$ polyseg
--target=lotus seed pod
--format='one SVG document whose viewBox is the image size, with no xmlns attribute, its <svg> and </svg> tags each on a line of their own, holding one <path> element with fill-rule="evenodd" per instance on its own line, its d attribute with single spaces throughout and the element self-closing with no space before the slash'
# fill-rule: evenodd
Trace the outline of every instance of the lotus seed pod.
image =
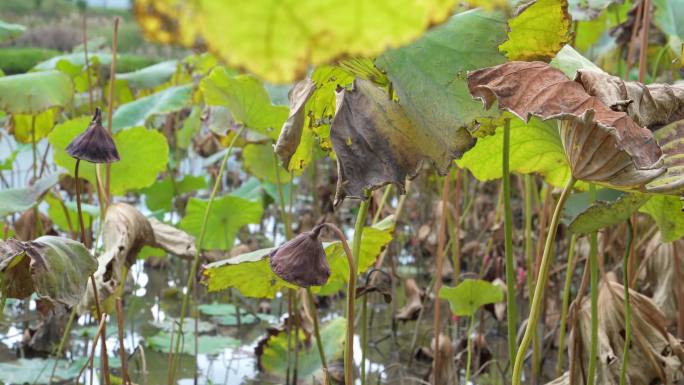
<svg viewBox="0 0 684 385">
<path fill-rule="evenodd" d="M 101 110 L 97 108 L 91 122 L 86 130 L 72 141 L 66 148 L 67 153 L 74 158 L 87 161 L 93 163 L 112 163 L 120 160 L 117 149 L 112 137 L 109 133 L 102 125 Z"/>
<path fill-rule="evenodd" d="M 330 275 L 330 269 L 326 259 L 326 255 L 322 243 L 319 239 L 319 234 L 322 228 L 321 224 L 310 231 L 302 233 L 273 250 L 270 255 L 270 264 L 273 271 L 279 277 L 288 282 L 304 288 L 322 285 L 326 283 Z"/>
</svg>

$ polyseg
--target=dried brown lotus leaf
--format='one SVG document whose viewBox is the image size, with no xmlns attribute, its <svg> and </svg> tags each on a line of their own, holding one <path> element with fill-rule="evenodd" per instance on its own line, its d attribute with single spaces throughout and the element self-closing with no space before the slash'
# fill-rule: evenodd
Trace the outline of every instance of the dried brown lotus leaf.
<svg viewBox="0 0 684 385">
<path fill-rule="evenodd" d="M 664 243 L 658 231 L 649 242 L 646 247 L 644 266 L 641 276 L 639 278 L 640 285 L 652 293 L 651 297 L 653 302 L 664 314 L 669 324 L 675 323 L 678 313 L 677 286 L 678 282 L 676 266 L 679 265 L 679 270 L 680 277 L 684 277 L 684 240 L 678 240 L 674 242 Z M 679 264 L 674 261 L 675 255 L 679 260 Z M 677 247 L 677 253 L 674 252 Z"/>
<path fill-rule="evenodd" d="M 656 84 L 645 85 L 634 81 L 624 81 L 618 77 L 594 70 L 579 69 L 575 80 L 582 85 L 588 94 L 596 97 L 613 110 L 626 112 L 637 125 L 652 128 L 667 124 L 684 118 L 684 86 L 680 85 Z"/>
<path fill-rule="evenodd" d="M 630 298 L 632 313 L 631 323 L 632 339 L 629 350 L 629 364 L 627 368 L 628 384 L 676 383 L 682 376 L 682 360 L 684 353 L 681 343 L 666 330 L 667 320 L 651 299 L 630 289 Z M 621 361 L 624 344 L 624 287 L 616 282 L 613 274 L 609 273 L 599 286 L 598 302 L 599 316 L 597 384 L 612 385 L 619 385 Z M 572 318 L 575 322 L 568 342 L 571 368 L 569 384 L 586 384 L 586 366 L 591 344 L 591 304 L 589 300 L 582 299 L 578 308 L 573 304 Z"/>
<path fill-rule="evenodd" d="M 434 372 L 431 372 L 429 383 L 437 385 L 449 385 L 457 383 L 459 378 L 458 371 L 454 360 L 455 354 L 454 345 L 448 335 L 440 334 L 439 341 L 439 346 L 437 346 L 434 337 L 431 342 L 431 349 L 434 355 L 439 355 L 439 360 L 441 363 L 439 370 L 439 374 L 437 377 L 438 381 L 436 383 L 435 380 Z"/>
<path fill-rule="evenodd" d="M 408 278 L 405 282 L 405 289 L 406 305 L 399 310 L 395 317 L 398 320 L 405 321 L 416 320 L 419 314 L 423 309 L 421 295 L 421 291 L 414 279 Z"/>
<path fill-rule="evenodd" d="M 149 220 L 133 206 L 123 203 L 116 203 L 109 206 L 105 215 L 102 234 L 104 247 L 104 252 L 98 256 L 98 268 L 94 275 L 100 301 L 103 301 L 117 289 L 124 275 L 124 269 L 131 266 L 143 246 L 149 246 L 161 248 L 170 253 L 183 257 L 193 257 L 196 251 L 194 238 L 186 233 L 157 221 L 153 219 Z M 82 309 L 90 309 L 94 304 L 92 285 L 88 285 L 87 292 L 78 306 Z"/>
<path fill-rule="evenodd" d="M 306 120 L 305 107 L 307 101 L 316 88 L 315 84 L 309 77 L 304 80 L 297 82 L 289 92 L 290 112 L 287 120 L 284 124 L 275 147 L 275 151 L 281 161 L 284 168 L 289 169 L 290 161 L 300 143 L 305 121 Z"/>
<path fill-rule="evenodd" d="M 684 120 L 679 120 L 655 131 L 654 136 L 663 153 L 663 164 L 667 171 L 650 182 L 645 187 L 648 192 L 674 194 L 680 194 L 684 193 Z"/>
<path fill-rule="evenodd" d="M 620 188 L 635 188 L 663 173 L 661 151 L 651 132 L 635 123 L 625 112 L 613 111 L 596 97 L 589 95 L 580 84 L 567 78 L 561 71 L 541 62 L 509 62 L 504 64 L 469 72 L 468 77 L 469 89 L 472 95 L 482 99 L 487 109 L 498 99 L 500 108 L 511 112 L 527 122 L 532 115 L 545 119 L 561 119 L 561 134 L 573 175 L 577 178 Z"/>
</svg>

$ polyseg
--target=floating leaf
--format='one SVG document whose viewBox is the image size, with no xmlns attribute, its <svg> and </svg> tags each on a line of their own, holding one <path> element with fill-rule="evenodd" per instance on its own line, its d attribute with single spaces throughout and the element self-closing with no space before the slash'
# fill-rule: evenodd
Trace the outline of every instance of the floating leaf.
<svg viewBox="0 0 684 385">
<path fill-rule="evenodd" d="M 151 325 L 156 328 L 160 329 L 165 332 L 171 332 L 172 328 L 176 334 L 179 330 L 180 320 L 179 318 L 166 318 L 162 321 L 152 322 Z M 193 318 L 185 317 L 183 325 L 183 334 L 191 334 L 195 332 L 195 319 Z M 217 328 L 212 324 L 205 321 L 197 321 L 197 329 L 198 333 L 206 333 L 214 331 Z"/>
<path fill-rule="evenodd" d="M 65 238 L 53 236 L 42 236 L 33 241 L 23 242 L 12 239 L 5 242 L 0 243 L 0 270 L 3 274 L 3 284 L 6 288 L 5 295 L 15 298 L 24 298 L 31 294 L 35 291 L 39 296 L 53 301 L 62 303 L 70 307 L 77 304 L 85 292 L 89 276 L 97 269 L 97 261 L 81 243 Z M 15 282 L 18 278 L 22 282 Z"/>
<path fill-rule="evenodd" d="M 41 72 L 31 72 L 23 74 L 0 77 L 0 109 L 9 113 L 16 114 L 37 114 L 53 107 L 63 107 L 69 104 L 73 96 L 73 86 L 70 78 L 66 75 L 58 71 L 45 71 Z"/>
<path fill-rule="evenodd" d="M 168 159 L 168 145 L 164 136 L 155 130 L 149 130 L 142 127 L 134 127 L 112 135 L 118 149 L 121 160 L 111 164 L 111 173 L 110 186 L 113 194 L 119 195 L 131 190 L 143 188 L 152 185 L 161 171 L 165 170 Z M 73 175 L 75 160 L 66 153 L 65 148 L 74 138 L 86 129 L 90 120 L 89 116 L 70 120 L 56 126 L 48 137 L 49 142 L 55 149 L 54 158 L 56 163 Z M 96 181 L 95 172 L 95 165 L 81 161 L 79 175 L 95 185 Z"/>
<path fill-rule="evenodd" d="M 448 300 L 452 313 L 458 316 L 474 316 L 478 309 L 485 305 L 503 301 L 504 297 L 503 289 L 487 281 L 476 279 L 466 279 L 455 287 L 442 287 L 439 293 L 439 298 Z"/>
<path fill-rule="evenodd" d="M 131 72 L 116 75 L 116 80 L 125 80 L 129 86 L 136 88 L 153 88 L 159 86 L 168 81 L 176 71 L 178 65 L 176 60 L 170 60 L 159 63 Z"/>
<path fill-rule="evenodd" d="M 528 123 L 515 119 L 510 121 L 510 154 L 509 163 L 511 171 L 524 174 L 533 173 L 538 173 L 544 176 L 547 181 L 555 186 L 564 186 L 571 174 L 557 126 L 552 122 L 546 122 L 533 117 Z M 502 178 L 503 140 L 503 129 L 498 128 L 493 135 L 478 139 L 476 144 L 472 149 L 465 153 L 462 159 L 455 161 L 460 167 L 469 169 L 477 179 L 484 181 Z"/>
<path fill-rule="evenodd" d="M 149 37 L 165 43 L 176 41 L 191 47 L 201 41 L 233 67 L 242 67 L 266 80 L 277 83 L 286 83 L 305 76 L 308 66 L 327 63 L 343 56 L 355 56 L 370 57 L 376 55 L 388 48 L 408 43 L 430 26 L 441 22 L 447 18 L 455 4 L 454 0 L 427 0 L 418 2 L 411 0 L 379 0 L 351 6 L 340 0 L 316 0 L 300 1 L 294 6 L 275 4 L 265 0 L 229 3 L 205 1 L 178 1 L 146 0 L 136 2 L 134 10 L 143 31 Z"/>
<path fill-rule="evenodd" d="M 581 212 L 570 222 L 569 229 L 571 232 L 581 234 L 590 234 L 599 230 L 625 221 L 635 212 L 650 199 L 649 195 L 637 193 L 628 193 L 618 192 L 614 200 L 605 200 L 601 199 L 592 203 Z"/>
<path fill-rule="evenodd" d="M 571 23 L 570 17 L 567 11 L 568 5 L 567 0 L 538 0 L 524 4 L 519 8 L 515 17 L 509 20 L 510 33 L 507 41 L 499 47 L 505 53 L 509 60 L 523 60 L 527 61 L 538 60 L 547 61 L 554 57 L 563 46 L 571 41 L 571 33 L 570 29 Z"/>
<path fill-rule="evenodd" d="M 239 323 L 238 320 L 238 309 L 234 304 L 215 303 L 210 304 L 204 304 L 198 305 L 198 309 L 201 313 L 212 317 L 212 320 L 223 326 L 236 326 L 242 324 L 251 324 L 260 322 L 262 316 L 266 320 L 271 320 L 274 316 L 266 314 L 257 317 L 243 309 L 240 309 Z"/>
<path fill-rule="evenodd" d="M 237 232 L 244 226 L 248 224 L 257 223 L 261 220 L 263 209 L 261 202 L 248 200 L 232 195 L 225 195 L 214 200 L 212 208 L 208 216 L 204 242 L 201 247 L 205 249 L 218 249 L 229 250 L 233 245 Z M 192 235 L 199 236 L 208 201 L 190 197 L 186 209 L 186 214 L 180 222 L 180 227 Z"/>
<path fill-rule="evenodd" d="M 23 188 L 8 189 L 0 191 L 0 218 L 15 212 L 22 212 L 27 210 L 35 205 L 43 194 L 55 185 L 59 180 L 59 173 L 55 173 L 44 176 L 36 181 L 33 185 Z"/>
<path fill-rule="evenodd" d="M 179 110 L 190 104 L 192 95 L 192 85 L 184 85 L 180 86 L 170 87 L 154 94 L 144 97 L 122 105 L 116 110 L 113 116 L 112 125 L 113 133 L 129 127 L 144 125 L 147 119 L 154 115 L 171 113 Z"/>
<path fill-rule="evenodd" d="M 198 354 L 202 354 L 213 355 L 222 353 L 225 350 L 235 348 L 241 345 L 240 340 L 226 336 L 211 336 L 203 335 L 197 337 L 197 350 Z M 145 338 L 145 342 L 150 349 L 164 353 L 169 353 L 171 345 L 171 337 L 169 333 L 161 332 L 155 335 Z M 191 334 L 182 334 L 181 351 L 182 354 L 195 355 L 195 337 Z M 179 334 L 174 334 L 175 338 L 178 338 Z"/>
<path fill-rule="evenodd" d="M 287 353 L 288 341 L 288 333 L 283 331 L 274 336 L 270 336 L 263 340 L 257 348 L 258 368 L 269 374 L 281 378 L 285 378 L 288 365 Z M 339 359 L 343 352 L 346 330 L 346 322 L 344 318 L 336 318 L 321 326 L 320 332 L 324 350 L 326 359 L 332 361 Z M 322 378 L 320 371 L 322 367 L 320 356 L 315 344 L 307 344 L 305 336 L 300 328 L 299 339 L 302 345 L 299 351 L 298 366 L 298 377 L 309 379 L 316 376 Z"/>
<path fill-rule="evenodd" d="M 52 375 L 52 382 L 67 382 L 77 377 L 82 365 L 78 366 L 65 360 L 61 360 L 37 358 L 20 358 L 12 361 L 0 362 L 0 382 L 8 384 L 48 384 L 51 380 Z M 57 365 L 53 376 L 52 370 L 57 360 Z"/>
<path fill-rule="evenodd" d="M 225 67 L 215 67 L 210 74 L 201 81 L 200 88 L 208 105 L 221 106 L 227 107 L 235 119 L 247 127 L 273 139 L 277 139 L 281 128 L 288 117 L 288 108 L 284 106 L 274 106 L 262 83 L 253 76 L 245 75 L 232 76 Z"/>
<path fill-rule="evenodd" d="M 251 174 L 264 181 L 279 184 L 290 182 L 290 173 L 279 165 L 274 156 L 274 151 L 271 145 L 261 145 L 251 144 L 244 147 L 242 154 L 245 169 Z"/>
<path fill-rule="evenodd" d="M 640 208 L 640 212 L 646 213 L 652 217 L 660 230 L 662 242 L 671 242 L 679 239 L 684 236 L 684 213 L 682 210 L 684 204 L 680 198 L 676 196 L 662 195 L 654 196 Z"/>
</svg>

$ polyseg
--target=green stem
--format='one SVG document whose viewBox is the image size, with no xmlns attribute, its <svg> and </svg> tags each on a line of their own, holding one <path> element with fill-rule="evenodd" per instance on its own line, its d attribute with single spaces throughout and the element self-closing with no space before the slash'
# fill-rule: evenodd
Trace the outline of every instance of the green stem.
<svg viewBox="0 0 684 385">
<path fill-rule="evenodd" d="M 360 257 L 360 249 L 364 226 L 368 212 L 369 204 L 369 200 L 367 196 L 360 203 L 356 219 L 351 254 L 353 258 L 353 270 L 350 271 L 349 283 L 347 296 L 348 296 L 347 312 L 348 329 L 351 325 L 352 330 L 348 330 L 348 338 L 345 347 L 345 358 L 344 363 L 345 373 L 345 382 L 348 384 L 353 384 L 352 378 L 353 368 L 353 322 L 355 295 L 355 281 L 358 274 L 358 264 Z"/>
<path fill-rule="evenodd" d="M 520 345 L 516 354 L 513 370 L 512 385 L 521 385 L 521 378 L 525 355 L 537 326 L 540 314 L 543 295 L 548 278 L 552 250 L 563 207 L 572 190 L 576 180 L 572 175 L 564 188 L 559 198 L 550 222 L 546 239 L 538 276 L 532 301 L 528 322 Z"/>
<path fill-rule="evenodd" d="M 509 358 L 510 362 L 514 362 L 516 354 L 517 314 L 515 274 L 515 262 L 513 257 L 512 234 L 513 226 L 512 219 L 511 198 L 510 175 L 509 159 L 510 149 L 510 119 L 505 119 L 504 125 L 503 146 L 503 188 L 504 210 L 505 261 L 507 293 L 507 308 L 508 344 Z"/>
<path fill-rule="evenodd" d="M 347 311 L 346 318 L 347 322 L 346 333 L 346 339 L 344 353 L 344 381 L 345 385 L 354 385 L 353 374 L 353 350 L 354 328 L 354 319 L 356 284 L 356 273 L 357 269 L 353 253 L 350 249 L 344 234 L 338 227 L 330 223 L 323 223 L 334 232 L 341 243 L 349 265 L 349 273 L 347 291 Z M 362 217 L 364 202 L 366 206 L 365 211 L 367 214 L 368 201 L 363 201 L 356 221 L 365 222 L 365 213 Z"/>
<path fill-rule="evenodd" d="M 71 311 L 66 325 L 58 346 L 56 354 L 57 357 L 53 366 L 49 381 L 50 385 L 52 384 L 55 372 L 68 337 L 74 320 L 76 316 L 77 311 L 76 311 L 78 307 L 74 306 Z"/>
<path fill-rule="evenodd" d="M 388 184 L 390 185 L 387 185 L 384 191 L 383 195 L 376 211 L 373 217 L 372 222 L 374 224 L 378 222 L 379 220 L 384 207 L 392 190 L 392 184 Z"/>
<path fill-rule="evenodd" d="M 37 145 L 36 141 L 35 128 L 36 116 L 32 114 L 31 119 L 31 134 L 32 146 L 32 150 L 33 166 L 32 164 L 33 172 L 33 177 L 37 179 Z"/>
<path fill-rule="evenodd" d="M 597 249 L 597 233 L 595 230 L 590 237 L 590 277 L 591 299 L 591 342 L 589 358 L 588 373 L 588 385 L 593 385 L 595 382 L 595 376 L 597 364 L 598 342 L 598 329 L 599 325 L 598 312 L 598 279 L 599 273 Z M 590 202 L 594 202 L 596 197 L 595 185 L 591 184 L 589 188 L 590 194 Z"/>
<path fill-rule="evenodd" d="M 472 357 L 472 352 L 473 348 L 472 343 L 472 335 L 474 328 L 474 315 L 471 314 L 468 328 L 466 337 L 467 341 L 467 353 L 466 366 L 465 379 L 464 384 L 469 384 L 470 372 Z M 437 351 L 435 354 L 439 354 Z"/>
<path fill-rule="evenodd" d="M 625 336 L 620 373 L 620 385 L 625 385 L 629 356 L 629 347 L 631 343 L 631 306 L 629 288 L 628 272 L 629 260 L 633 235 L 633 228 L 630 220 L 628 218 L 627 223 L 627 236 L 624 256 L 623 259 L 623 280 L 624 290 Z"/>
<path fill-rule="evenodd" d="M 224 156 L 204 213 L 202 224 L 196 246 L 196 250 L 189 275 L 185 287 L 185 291 L 182 304 L 179 322 L 179 333 L 182 333 L 185 316 L 189 305 L 189 301 L 192 284 L 198 269 L 200 254 L 205 236 L 209 215 L 219 188 L 221 184 L 227 163 L 237 138 L 240 137 L 244 129 L 243 125 L 237 134 L 233 138 Z M 175 374 L 178 358 L 178 353 L 180 350 L 180 344 L 182 339 L 180 335 L 176 341 L 175 348 L 170 352 L 171 362 L 171 367 L 169 368 L 168 385 L 173 385 L 175 381 Z M 171 341 L 174 337 L 172 333 Z"/>
<path fill-rule="evenodd" d="M 324 379 L 323 383 L 326 385 L 330 384 L 329 378 L 329 374 L 325 352 L 320 334 L 319 320 L 315 303 L 313 295 L 308 287 L 306 290 L 308 299 L 312 312 L 314 334 L 322 365 L 324 374 Z"/>
<path fill-rule="evenodd" d="M 367 315 L 368 299 L 368 294 L 364 295 L 363 296 L 361 312 L 361 342 L 361 367 L 360 371 L 361 379 L 361 385 L 366 385 L 366 352 L 368 340 L 368 319 Z"/>
<path fill-rule="evenodd" d="M 284 228 L 286 237 L 288 240 L 292 238 L 292 231 L 289 216 L 285 208 L 284 194 L 281 181 L 278 162 L 277 156 L 275 152 L 273 154 L 277 190 L 279 197 L 279 207 L 281 218 Z M 292 196 L 292 192 L 290 189 L 290 193 Z"/>
<path fill-rule="evenodd" d="M 568 252 L 566 274 L 562 298 L 561 319 L 558 346 L 558 354 L 556 370 L 556 376 L 558 377 L 562 374 L 563 366 L 563 357 L 565 348 L 565 340 L 567 324 L 567 318 L 571 285 L 575 264 L 575 249 L 577 236 L 574 233 L 571 237 Z"/>
</svg>

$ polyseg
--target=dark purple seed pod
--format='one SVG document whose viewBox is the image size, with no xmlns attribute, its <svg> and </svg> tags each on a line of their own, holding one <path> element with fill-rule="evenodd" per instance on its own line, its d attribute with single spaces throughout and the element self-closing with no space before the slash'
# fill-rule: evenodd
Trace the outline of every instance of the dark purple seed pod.
<svg viewBox="0 0 684 385">
<path fill-rule="evenodd" d="M 330 275 L 330 270 L 322 243 L 319 239 L 319 234 L 323 226 L 321 224 L 310 231 L 302 233 L 273 250 L 270 255 L 270 265 L 274 273 L 284 280 L 295 285 L 306 288 L 312 286 L 319 286 L 326 283 Z"/>
<path fill-rule="evenodd" d="M 95 114 L 87 129 L 73 140 L 66 148 L 67 153 L 74 158 L 87 161 L 93 163 L 112 163 L 120 160 L 117 149 L 112 137 L 109 133 L 102 125 L 101 109 L 96 108 Z"/>
</svg>

